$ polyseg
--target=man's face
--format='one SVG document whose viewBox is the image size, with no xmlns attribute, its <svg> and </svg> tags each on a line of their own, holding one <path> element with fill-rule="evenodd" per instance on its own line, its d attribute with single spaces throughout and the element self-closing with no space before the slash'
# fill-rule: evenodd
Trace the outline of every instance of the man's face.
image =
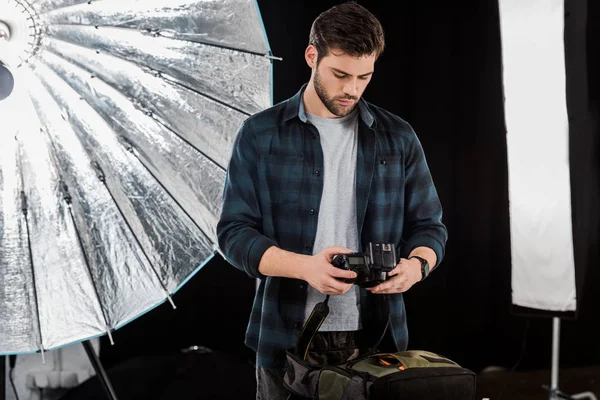
<svg viewBox="0 0 600 400">
<path fill-rule="evenodd" d="M 347 55 L 338 50 L 332 50 L 329 54 L 321 59 L 314 72 L 313 82 L 315 90 L 320 99 L 330 113 L 338 117 L 342 117 L 347 115 L 354 110 L 359 100 L 371 79 L 374 69 L 375 55 L 356 57 Z"/>
</svg>

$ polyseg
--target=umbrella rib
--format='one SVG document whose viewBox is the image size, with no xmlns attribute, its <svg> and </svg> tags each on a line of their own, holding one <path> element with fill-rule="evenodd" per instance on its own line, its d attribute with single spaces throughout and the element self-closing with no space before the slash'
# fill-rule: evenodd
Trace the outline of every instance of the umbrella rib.
<svg viewBox="0 0 600 400">
<path fill-rule="evenodd" d="M 44 352 L 43 340 L 41 326 L 39 311 L 39 304 L 37 291 L 36 284 L 35 272 L 32 249 L 31 245 L 30 236 L 29 221 L 27 213 L 26 194 L 22 190 L 21 194 L 22 196 L 23 210 L 25 221 L 27 237 L 28 237 L 28 247 L 32 274 L 34 297 L 36 306 L 37 320 L 38 329 L 40 341 L 41 352 Z"/>
<path fill-rule="evenodd" d="M 169 293 L 145 251 L 143 247 L 134 233 L 134 231 L 128 221 L 115 198 L 109 188 L 104 179 L 105 175 L 100 166 L 97 162 L 93 162 L 94 166 L 100 173 L 98 176 L 108 193 L 128 228 L 129 229 L 145 257 L 156 276 L 163 289 L 167 295 L 168 300 L 170 301 L 174 308 L 175 307 Z M 112 338 L 110 334 L 110 330 L 108 328 L 107 333 L 111 339 L 112 343 Z M 106 323 L 107 320 L 107 319 L 103 312 L 103 314 Z M 76 230 L 77 235 L 79 240 L 79 232 Z M 83 149 L 87 152 L 89 157 L 90 156 L 86 148 Z M 87 264 L 87 257 L 85 259 Z M 85 251 L 83 256 L 85 257 Z M 102 304 L 100 301 L 100 305 Z"/>
<path fill-rule="evenodd" d="M 132 62 L 131 60 L 121 57 L 121 55 L 110 53 L 105 53 L 111 56 L 132 64 L 139 68 L 144 67 L 150 70 L 157 72 L 159 77 L 170 84 L 176 85 L 199 95 L 203 97 L 219 104 L 227 108 L 235 111 L 247 116 L 251 116 L 251 113 L 240 109 L 224 101 L 197 90 L 180 82 L 177 78 L 172 78 L 168 72 L 158 70 L 154 68 Z M 63 55 L 50 48 L 45 48 L 44 50 L 56 55 L 62 59 L 81 68 L 86 70 L 101 80 L 121 93 L 119 89 L 98 76 L 96 73 L 85 66 L 77 62 L 64 57 Z M 58 37 L 52 36 L 52 40 L 60 41 L 91 50 L 98 50 L 93 48 L 76 44 Z"/>
<path fill-rule="evenodd" d="M 200 153 L 200 154 L 219 168 L 224 171 L 226 169 L 213 159 L 174 129 L 159 119 L 154 117 L 154 112 L 152 111 L 149 117 L 162 126 L 167 129 L 188 145 Z M 117 86 L 105 80 L 94 71 L 81 63 L 64 57 L 59 53 L 50 48 L 44 50 L 59 57 L 67 62 L 87 71 L 101 81 L 118 92 L 124 95 Z M 161 73 L 160 78 L 172 85 L 176 85 L 193 92 L 205 98 L 220 104 L 236 111 L 242 114 L 249 116 L 250 114 L 235 108 L 219 100 L 181 84 L 174 80 L 166 79 Z M 128 141 L 125 137 L 121 135 L 121 137 Z M 131 62 L 130 61 L 122 59 L 127 62 Z M 141 100 L 139 104 L 143 104 Z M 104 120 L 106 119 L 100 114 Z M 72 87 L 69 82 L 66 82 Z M 130 142 L 129 144 L 134 147 Z"/>
<path fill-rule="evenodd" d="M 127 226 L 147 261 L 150 267 L 156 276 L 160 284 L 171 301 L 170 294 L 151 261 L 143 247 L 126 217 L 112 193 L 109 188 L 104 179 L 105 175 L 99 164 L 95 161 L 95 167 L 100 173 L 100 179 L 112 199 L 124 222 Z"/>
<path fill-rule="evenodd" d="M 150 118 L 171 132 L 188 145 L 199 153 L 205 158 L 225 172 L 225 168 L 203 151 L 196 146 L 174 129 L 158 118 L 154 116 L 155 112 L 150 110 L 151 112 Z M 52 49 L 44 49 L 47 51 L 59 57 L 67 62 L 85 70 L 92 74 L 98 79 L 118 92 L 124 95 L 116 85 L 106 81 L 94 71 L 90 69 L 86 66 L 74 60 L 64 58 L 63 56 Z M 209 96 L 179 83 L 165 78 L 162 74 L 160 78 L 172 85 L 177 85 L 187 90 L 192 91 L 203 97 L 228 107 L 242 114 L 250 116 L 250 114 L 240 110 L 235 109 L 235 108 Z M 125 137 L 121 135 L 122 138 L 129 142 Z M 100 114 L 105 121 L 107 119 Z M 144 103 L 139 100 L 140 105 Z M 67 83 L 72 87 L 68 81 Z M 132 100 L 128 98 L 130 102 Z M 129 144 L 133 146 L 130 142 Z"/>
<path fill-rule="evenodd" d="M 86 268 L 88 272 L 92 286 L 100 307 L 105 324 L 106 329 L 109 336 L 110 334 L 111 325 L 105 312 L 98 290 L 97 286 L 94 281 L 88 257 L 84 249 L 80 233 L 75 222 L 75 219 L 72 211 L 71 204 L 70 195 L 65 185 L 64 192 L 65 190 L 65 200 L 68 204 L 68 208 L 78 241 L 79 246 L 84 258 L 85 262 Z M 112 336 L 111 341 L 112 343 Z"/>
<path fill-rule="evenodd" d="M 136 147 L 129 139 L 122 135 L 118 136 L 128 145 L 123 147 L 124 149 L 134 155 L 139 162 L 143 167 L 165 191 L 169 196 L 179 207 L 182 211 L 205 237 L 208 238 L 208 236 L 176 198 L 164 185 L 158 178 L 137 155 L 132 149 Z M 225 168 L 219 164 L 170 127 L 158 119 L 151 116 L 153 120 L 171 132 L 192 148 L 194 149 L 217 167 L 225 172 Z M 123 213 L 122 212 L 107 186 L 105 185 L 106 188 L 128 226 L 131 231 L 133 232 Z M 101 78 L 98 78 L 106 84 L 116 89 L 113 85 L 105 81 Z M 78 63 L 75 63 L 85 69 L 89 72 L 94 73 Z M 152 264 L 144 251 L 145 256 L 151 266 Z M 168 293 L 167 289 L 161 281 L 163 288 Z M 78 239 L 79 237 L 79 232 L 77 231 Z M 138 240 L 138 243 L 142 249 L 141 245 Z M 66 60 L 67 62 L 71 62 L 70 60 Z M 104 118 L 100 113 L 101 118 Z M 158 273 L 155 272 L 157 276 L 158 278 Z M 71 86 L 75 90 L 77 89 Z M 101 174 L 104 174 L 103 170 Z M 99 168 L 98 164 L 97 168 Z"/>
<path fill-rule="evenodd" d="M 134 151 L 132 151 L 135 146 L 128 141 L 128 140 L 124 138 L 125 141 L 130 145 L 132 149 L 127 149 L 131 153 L 132 153 L 144 168 L 155 180 L 165 191 L 169 196 L 179 207 L 182 211 L 205 237 L 208 238 L 208 235 L 204 231 L 195 221 L 191 216 L 179 202 L 172 194 L 163 184 L 158 178 L 144 163 L 137 155 Z M 216 165 L 220 167 L 217 163 Z"/>
<path fill-rule="evenodd" d="M 166 74 L 166 76 L 162 71 L 158 71 L 160 72 L 160 77 L 169 83 L 177 85 L 185 89 L 195 93 L 202 96 L 223 106 L 250 117 L 251 114 L 223 101 L 195 89 L 182 83 L 175 78 L 170 79 L 170 75 Z"/>
<path fill-rule="evenodd" d="M 157 36 L 168 39 L 197 44 L 201 44 L 207 46 L 249 54 L 268 58 L 279 59 L 279 57 L 272 56 L 268 53 L 262 53 L 250 50 L 242 49 L 230 46 L 221 45 L 204 41 L 198 40 L 187 39 L 180 37 L 174 37 L 162 35 L 160 29 L 156 29 L 133 27 L 114 25 L 91 25 L 71 23 L 59 23 L 51 25 L 54 27 L 58 26 L 79 27 L 93 27 L 97 29 L 100 28 L 114 28 L 139 31 L 139 32 L 156 37 Z"/>
<path fill-rule="evenodd" d="M 196 147 L 196 146 L 189 141 L 172 128 L 164 123 L 160 120 L 152 116 L 151 118 L 162 126 L 166 129 L 170 131 L 184 142 L 194 149 L 204 157 L 211 162 L 217 167 L 223 171 L 227 170 L 204 152 Z"/>
<path fill-rule="evenodd" d="M 34 297 L 37 317 L 36 320 L 37 324 L 41 350 L 43 356 L 44 349 L 40 317 L 38 296 L 36 284 L 34 263 L 32 247 L 31 245 L 28 213 L 27 206 L 27 197 L 23 188 L 21 191 L 21 203 L 22 211 L 24 215 L 27 238 L 27 242 L 31 268 Z M 24 185 L 24 181 L 22 165 L 20 151 L 18 157 L 19 172 L 22 185 Z"/>
<path fill-rule="evenodd" d="M 182 38 L 178 37 L 174 39 L 177 40 L 190 43 L 201 44 L 212 47 L 244 53 L 258 56 L 263 57 L 271 58 L 270 54 L 261 53 L 254 51 L 228 46 L 215 44 L 216 43 L 210 43 L 202 41 Z M 172 39 L 172 38 L 168 36 L 160 35 L 160 30 L 158 34 L 162 37 Z"/>
<path fill-rule="evenodd" d="M 30 1 L 29 4 L 34 10 L 35 8 L 32 6 L 40 2 L 41 1 L 43 0 L 32 0 L 34 1 Z M 37 14 L 37 10 L 36 9 L 36 14 Z"/>
<path fill-rule="evenodd" d="M 180 208 L 190 219 L 199 230 L 203 233 L 205 237 L 208 237 L 204 231 L 199 227 L 191 216 L 187 212 L 170 192 L 150 170 L 138 156 L 124 145 L 125 150 L 133 154 L 143 167 L 149 172 Z M 189 141 L 183 137 L 176 131 L 158 119 L 151 116 L 153 120 L 171 132 L 211 162 L 217 167 L 225 172 L 225 168 L 219 164 L 217 162 L 195 146 Z M 86 67 L 77 62 L 66 59 L 52 50 L 47 50 L 57 55 L 67 62 L 72 63 L 86 70 L 91 73 L 95 73 Z M 122 135 L 118 135 L 130 148 L 135 148 L 135 146 L 129 139 Z M 119 211 L 125 220 L 127 222 L 125 217 L 105 183 L 105 186 L 111 197 L 119 209 Z M 105 81 L 100 77 L 98 77 L 102 82 L 118 91 L 118 89 L 110 83 Z M 75 87 L 71 86 L 69 82 L 67 82 L 72 89 L 77 90 Z M 107 120 L 100 114 L 99 114 L 102 119 Z M 163 284 L 163 288 L 167 289 Z M 131 228 L 128 223 L 128 227 Z M 146 258 L 149 260 L 146 254 Z"/>
<path fill-rule="evenodd" d="M 108 318 L 105 313 L 96 285 L 94 281 L 88 257 L 84 249 L 80 233 L 73 214 L 71 204 L 71 196 L 68 190 L 68 187 L 61 177 L 60 182 L 64 184 L 60 186 L 63 193 L 63 198 L 66 202 L 73 225 L 82 254 L 84 258 L 86 268 L 89 274 L 90 280 L 99 304 L 105 324 L 105 328 L 110 328 L 110 324 Z M 48 136 L 48 140 L 54 150 L 54 154 L 58 154 L 58 149 L 56 148 L 56 144 L 45 130 L 41 130 Z M 53 163 L 57 172 L 59 169 L 53 158 Z M 110 329 L 107 329 L 108 336 L 110 336 Z"/>
</svg>

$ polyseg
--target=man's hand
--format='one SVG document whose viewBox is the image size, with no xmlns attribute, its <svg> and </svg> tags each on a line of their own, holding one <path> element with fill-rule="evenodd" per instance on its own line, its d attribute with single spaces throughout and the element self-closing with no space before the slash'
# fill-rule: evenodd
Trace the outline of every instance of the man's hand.
<svg viewBox="0 0 600 400">
<path fill-rule="evenodd" d="M 350 283 L 345 283 L 335 278 L 348 278 L 352 279 L 357 277 L 355 272 L 337 268 L 331 265 L 332 257 L 337 254 L 348 254 L 353 252 L 345 247 L 335 246 L 323 249 L 322 251 L 312 256 L 307 258 L 301 270 L 302 274 L 300 278 L 305 281 L 321 293 L 331 295 L 339 295 L 345 293 L 354 285 Z"/>
<path fill-rule="evenodd" d="M 373 293 L 382 294 L 402 293 L 407 291 L 416 283 L 420 281 L 422 277 L 421 268 L 421 262 L 417 259 L 407 259 L 401 258 L 399 262 L 393 270 L 389 272 L 387 280 L 374 287 L 365 289 Z"/>
</svg>

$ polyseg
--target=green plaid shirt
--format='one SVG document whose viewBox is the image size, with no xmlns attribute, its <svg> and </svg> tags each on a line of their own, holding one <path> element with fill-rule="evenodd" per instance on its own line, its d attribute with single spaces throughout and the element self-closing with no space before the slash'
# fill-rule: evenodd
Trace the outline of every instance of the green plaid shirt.
<svg viewBox="0 0 600 400">
<path fill-rule="evenodd" d="M 263 253 L 271 246 L 302 254 L 311 255 L 316 233 L 323 183 L 323 157 L 318 130 L 307 122 L 301 100 L 305 85 L 295 96 L 248 118 L 239 129 L 234 143 L 225 183 L 221 215 L 217 228 L 218 244 L 229 263 L 253 277 L 260 279 L 246 334 L 246 344 L 257 353 L 257 366 L 283 369 L 286 365 L 285 351 L 294 348 L 303 323 L 307 282 L 288 278 L 266 277 L 259 272 L 258 267 Z M 358 104 L 360 112 L 356 180 L 357 226 L 363 248 L 370 242 L 394 243 L 398 255 L 405 257 L 416 247 L 425 246 L 435 251 L 439 263 L 443 258 L 448 231 L 442 222 L 442 209 L 420 142 L 409 124 L 400 118 L 361 99 Z M 399 350 L 405 350 L 409 341 L 402 294 L 388 295 L 391 332 Z M 377 304 L 384 297 L 361 290 L 361 316 L 364 328 L 380 326 L 387 320 Z"/>
</svg>

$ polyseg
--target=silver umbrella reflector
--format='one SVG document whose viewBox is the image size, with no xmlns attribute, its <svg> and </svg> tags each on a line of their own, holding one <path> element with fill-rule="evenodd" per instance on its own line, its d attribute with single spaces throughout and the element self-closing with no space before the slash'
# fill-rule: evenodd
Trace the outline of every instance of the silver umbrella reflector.
<svg viewBox="0 0 600 400">
<path fill-rule="evenodd" d="M 271 105 L 271 56 L 255 0 L 200 1 L 196 0 L 92 1 L 64 0 L 6 0 L 0 4 L 0 21 L 10 28 L 10 35 L 0 39 L 0 60 L 12 68 L 15 79 L 14 93 L 0 105 L 0 355 L 49 349 L 109 333 L 165 301 L 215 254 L 215 233 L 227 161 L 237 128 L 247 116 Z"/>
</svg>

